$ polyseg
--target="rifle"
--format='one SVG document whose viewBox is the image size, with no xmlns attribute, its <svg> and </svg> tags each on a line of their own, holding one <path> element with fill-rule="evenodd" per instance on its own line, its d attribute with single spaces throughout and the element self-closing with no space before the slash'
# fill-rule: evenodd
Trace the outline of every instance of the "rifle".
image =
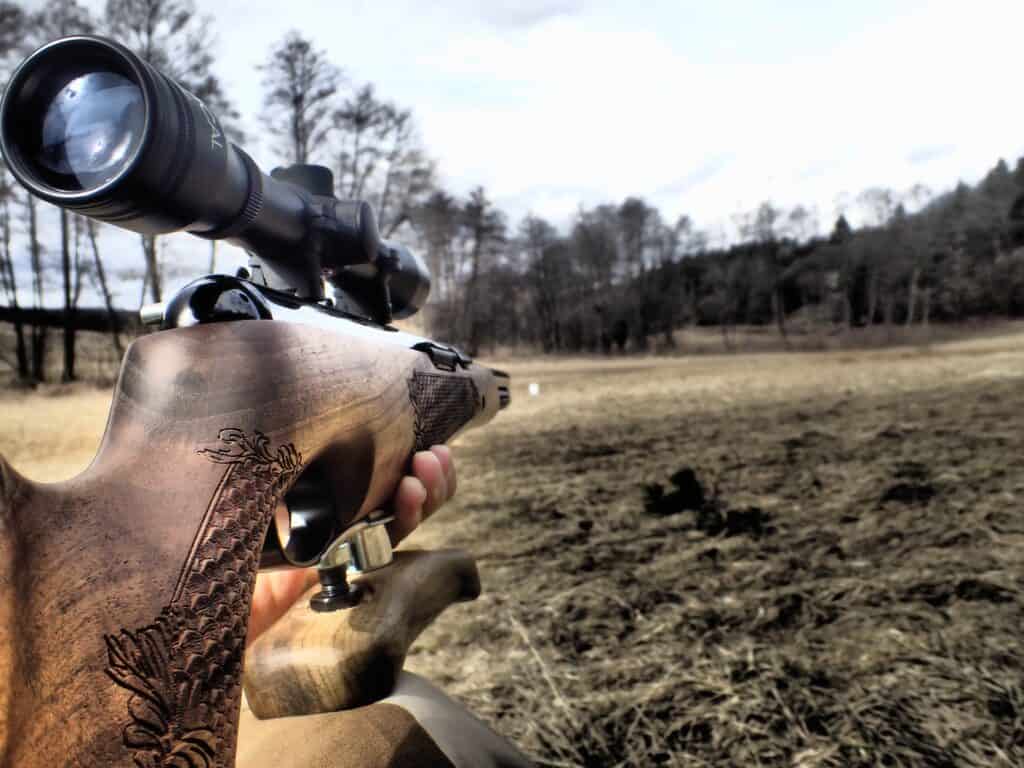
<svg viewBox="0 0 1024 768">
<path fill-rule="evenodd" d="M 429 292 L 429 273 L 407 248 L 381 240 L 371 205 L 335 198 L 329 169 L 301 164 L 264 174 L 243 151 L 226 140 L 219 120 L 201 101 L 121 45 L 98 37 L 76 36 L 49 43 L 24 60 L 11 79 L 0 110 L 0 150 L 16 178 L 33 195 L 64 208 L 148 236 L 181 231 L 238 245 L 249 253 L 249 267 L 236 276 L 208 275 L 189 284 L 163 304 L 144 308 L 143 321 L 159 329 L 136 340 L 126 352 L 99 452 L 84 474 L 64 483 L 44 486 L 22 478 L 0 458 L 0 648 L 11 650 L 0 662 L 0 766 L 234 766 L 248 617 L 257 569 L 317 566 L 321 587 L 300 610 L 336 622 L 377 615 L 348 576 L 387 567 L 393 557 L 382 510 L 407 468 L 412 454 L 486 422 L 509 403 L 509 376 L 477 364 L 456 347 L 396 330 L 390 323 L 420 310 Z M 321 711 L 339 704 L 301 695 L 275 701 L 272 694 L 265 706 L 275 714 Z M 450 600 L 474 597 L 474 574 L 459 566 L 463 587 Z M 427 622 L 444 605 L 420 606 Z M 410 583 L 421 588 L 431 580 L 422 574 Z M 370 679 L 364 689 L 388 687 Z"/>
</svg>

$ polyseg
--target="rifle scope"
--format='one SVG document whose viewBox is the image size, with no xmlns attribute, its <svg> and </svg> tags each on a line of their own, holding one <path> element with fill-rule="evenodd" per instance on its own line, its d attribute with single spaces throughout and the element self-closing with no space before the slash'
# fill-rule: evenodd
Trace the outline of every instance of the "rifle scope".
<svg viewBox="0 0 1024 768">
<path fill-rule="evenodd" d="M 207 239 L 225 239 L 248 250 L 267 287 L 285 291 L 303 299 L 322 299 L 324 277 L 343 292 L 363 298 L 362 305 L 373 305 L 371 283 L 385 285 L 385 318 L 410 316 L 424 304 L 430 278 L 422 262 L 405 249 L 381 243 L 372 207 L 365 202 L 335 200 L 329 170 L 302 165 L 266 176 L 244 151 L 227 141 L 219 121 L 203 102 L 117 42 L 90 36 L 73 36 L 47 44 L 28 57 L 13 74 L 0 109 L 0 150 L 17 179 L 33 194 L 62 208 L 148 236 L 183 230 Z"/>
</svg>

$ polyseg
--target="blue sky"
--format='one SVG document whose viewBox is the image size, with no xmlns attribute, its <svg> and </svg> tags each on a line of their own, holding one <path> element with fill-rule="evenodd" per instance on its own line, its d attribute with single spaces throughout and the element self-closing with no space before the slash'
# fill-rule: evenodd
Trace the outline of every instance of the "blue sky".
<svg viewBox="0 0 1024 768">
<path fill-rule="evenodd" d="M 427 151 L 437 160 L 443 184 L 460 194 L 481 183 L 514 221 L 531 211 L 566 227 L 577 207 L 642 195 L 672 219 L 685 212 L 699 225 L 728 238 L 733 215 L 769 199 L 783 206 L 814 205 L 824 226 L 863 188 L 879 185 L 903 190 L 918 182 L 940 191 L 962 179 L 975 182 L 1001 155 L 1011 162 L 1024 152 L 1024 101 L 1020 94 L 1020 35 L 1024 25 L 1024 2 L 877 2 L 619 2 L 600 0 L 526 0 L 522 2 L 321 0 L 201 0 L 198 7 L 216 19 L 220 70 L 255 135 L 262 96 L 259 67 L 269 47 L 292 27 L 312 37 L 355 82 L 374 81 L 380 94 L 414 110 Z M 206 252 L 180 237 L 167 245 L 172 258 L 202 263 Z M 265 168 L 277 163 L 270 142 L 247 147 Z"/>
</svg>

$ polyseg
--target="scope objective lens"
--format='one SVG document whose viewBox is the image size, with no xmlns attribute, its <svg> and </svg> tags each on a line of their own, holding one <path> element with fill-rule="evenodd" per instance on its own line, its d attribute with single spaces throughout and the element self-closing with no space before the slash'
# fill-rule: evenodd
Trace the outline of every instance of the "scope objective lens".
<svg viewBox="0 0 1024 768">
<path fill-rule="evenodd" d="M 114 72 L 94 71 L 73 77 L 58 89 L 43 112 L 37 153 L 32 159 L 55 186 L 72 191 L 84 191 L 98 187 L 115 177 L 132 158 L 141 141 L 145 124 L 145 101 L 141 89 L 125 77 Z"/>
</svg>

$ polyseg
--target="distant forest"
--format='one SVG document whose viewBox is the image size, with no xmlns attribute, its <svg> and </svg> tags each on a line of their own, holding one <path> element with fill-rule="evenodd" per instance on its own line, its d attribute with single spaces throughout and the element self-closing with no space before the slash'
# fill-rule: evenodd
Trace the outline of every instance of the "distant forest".
<svg viewBox="0 0 1024 768">
<path fill-rule="evenodd" d="M 1001 159 L 974 188 L 961 182 L 950 192 L 931 198 L 919 187 L 902 196 L 883 188 L 867 189 L 858 198 L 858 205 L 869 212 L 873 223 L 854 229 L 841 214 L 828 235 L 813 234 L 812 213 L 800 206 L 784 212 L 767 201 L 754 211 L 734 217 L 742 241 L 727 247 L 708 247 L 708 237 L 683 216 L 672 226 L 640 197 L 579 212 L 567 237 L 540 218 L 529 217 L 510 235 L 502 217 L 496 210 L 486 230 L 473 225 L 485 200 L 479 191 L 461 205 L 438 192 L 420 210 L 428 254 L 442 281 L 440 302 L 433 308 L 433 322 L 472 348 L 511 340 L 534 345 L 546 352 L 647 350 L 652 343 L 674 347 L 674 330 L 688 326 L 720 326 L 725 334 L 736 325 L 775 325 L 784 343 L 793 326 L 842 329 L 879 324 L 890 326 L 1024 316 L 1024 159 L 1020 159 L 1013 170 Z M 908 214 L 907 199 L 919 208 Z M 458 248 L 460 235 L 471 247 Z"/>
<path fill-rule="evenodd" d="M 775 326 L 784 344 L 798 330 L 883 325 L 890 327 L 1024 315 L 1024 158 L 1012 168 L 1002 160 L 974 187 L 963 184 L 937 197 L 919 186 L 903 193 L 879 187 L 862 191 L 854 203 L 866 224 L 854 229 L 841 214 L 825 236 L 816 212 L 807 206 L 782 209 L 770 202 L 733 217 L 736 244 L 713 238 L 686 215 L 671 223 L 640 196 L 577 211 L 567 234 L 536 215 L 512 223 L 480 187 L 464 198 L 442 189 L 438 169 L 421 141 L 411 112 L 379 95 L 373 85 L 356 83 L 304 34 L 292 30 L 268 51 L 259 75 L 264 88 L 263 124 L 270 126 L 281 161 L 326 164 L 334 173 L 337 196 L 365 198 L 375 205 L 383 234 L 407 242 L 424 256 L 435 279 L 425 316 L 426 332 L 459 344 L 473 354 L 511 346 L 551 353 L 614 353 L 674 347 L 678 329 L 694 326 L 720 327 L 726 340 L 733 326 Z M 46 350 L 55 316 L 62 327 L 62 379 L 76 379 L 76 330 L 87 327 L 109 327 L 114 348 L 120 352 L 130 307 L 114 307 L 112 283 L 141 278 L 140 302 L 164 300 L 165 265 L 156 238 L 139 237 L 138 268 L 111 273 L 104 261 L 104 227 L 62 211 L 59 226 L 43 232 L 39 203 L 27 196 L 0 164 L 0 301 L 0 320 L 13 320 L 13 334 L 0 336 L 0 361 L 28 383 L 46 379 Z M 12 65 L 38 45 L 67 34 L 96 32 L 119 40 L 206 101 L 238 143 L 245 144 L 240 117 L 217 76 L 214 25 L 188 0 L 109 0 L 100 18 L 73 0 L 50 0 L 37 12 L 9 0 L 0 0 L 0 82 L 6 82 Z M 78 308 L 86 285 L 103 299 L 103 308 Z M 46 288 L 60 282 L 62 307 L 45 307 Z M 212 244 L 209 268 L 216 269 L 216 244 Z"/>
</svg>

